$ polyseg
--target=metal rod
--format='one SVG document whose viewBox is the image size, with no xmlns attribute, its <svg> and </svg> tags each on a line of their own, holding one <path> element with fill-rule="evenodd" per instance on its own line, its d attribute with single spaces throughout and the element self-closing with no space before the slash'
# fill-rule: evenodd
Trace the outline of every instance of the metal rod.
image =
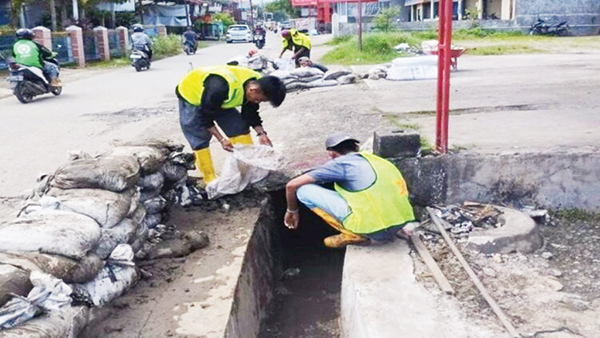
<svg viewBox="0 0 600 338">
<path fill-rule="evenodd" d="M 451 49 L 452 21 L 453 4 L 452 0 L 440 0 L 439 5 L 439 28 L 438 51 L 438 79 L 436 117 L 436 146 L 437 150 L 444 154 L 448 151 L 448 125 L 450 85 Z"/>
<path fill-rule="evenodd" d="M 456 247 L 444 228 L 442 221 L 431 208 L 427 207 L 427 210 L 431 218 L 446 241 L 448 245 L 466 271 L 471 279 L 482 295 L 511 336 L 516 338 L 520 337 L 516 330 L 512 325 L 502 310 L 487 291 L 487 290 L 478 277 L 461 254 L 460 250 Z"/>
<path fill-rule="evenodd" d="M 440 287 L 441 290 L 450 295 L 454 295 L 455 291 L 454 290 L 445 276 L 429 252 L 421 240 L 420 241 L 419 235 L 415 233 L 411 235 L 411 239 L 417 251 L 430 270 L 434 278 Z"/>
<path fill-rule="evenodd" d="M 360 0 L 358 0 L 358 6 L 357 4 L 358 10 L 358 43 L 359 51 L 361 51 L 361 53 L 363 49 L 362 42 L 362 1 Z"/>
</svg>

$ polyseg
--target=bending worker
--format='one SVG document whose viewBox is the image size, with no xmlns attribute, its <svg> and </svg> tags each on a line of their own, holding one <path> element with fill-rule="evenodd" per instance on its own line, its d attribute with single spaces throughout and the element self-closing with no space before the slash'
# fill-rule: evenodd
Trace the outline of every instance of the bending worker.
<svg viewBox="0 0 600 338">
<path fill-rule="evenodd" d="M 326 148 L 332 160 L 321 166 L 288 182 L 286 186 L 287 209 L 283 223 L 290 229 L 297 229 L 299 222 L 299 209 L 297 199 L 341 234 L 324 238 L 324 243 L 327 247 L 340 248 L 350 244 L 360 244 L 372 240 L 385 242 L 391 240 L 395 234 L 407 224 L 415 219 L 408 197 L 408 191 L 401 172 L 389 161 L 367 152 L 358 152 L 358 140 L 340 132 L 327 137 Z M 334 183 L 335 191 L 314 184 L 315 182 Z"/>
<path fill-rule="evenodd" d="M 300 66 L 298 59 L 304 56 L 310 58 L 311 43 L 310 38 L 306 35 L 300 32 L 296 29 L 290 29 L 288 30 L 283 30 L 281 33 L 282 39 L 283 49 L 279 57 L 282 57 L 286 50 L 293 50 L 294 54 L 291 59 L 295 59 L 296 66 Z"/>
<path fill-rule="evenodd" d="M 196 164 L 200 171 L 206 184 L 216 178 L 209 149 L 209 142 L 213 136 L 218 140 L 223 148 L 228 151 L 233 151 L 233 144 L 253 144 L 249 127 L 253 128 L 257 133 L 260 144 L 272 146 L 271 141 L 262 126 L 262 121 L 258 113 L 259 103 L 269 101 L 274 107 L 278 107 L 284 100 L 286 95 L 285 85 L 279 78 L 272 76 L 263 77 L 258 73 L 247 68 L 234 66 L 214 66 L 198 68 L 190 72 L 181 80 L 176 89 L 179 100 L 180 123 L 183 132 L 191 147 L 195 151 Z M 216 121 L 227 137 L 223 136 L 214 125 Z M 241 106 L 241 113 L 235 108 Z"/>
</svg>

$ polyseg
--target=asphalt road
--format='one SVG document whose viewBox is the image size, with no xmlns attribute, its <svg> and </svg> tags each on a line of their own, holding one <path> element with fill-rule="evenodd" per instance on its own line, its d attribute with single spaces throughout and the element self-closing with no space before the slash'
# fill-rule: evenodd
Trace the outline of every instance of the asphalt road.
<svg viewBox="0 0 600 338">
<path fill-rule="evenodd" d="M 0 125 L 0 197 L 11 197 L 35 186 L 35 179 L 41 173 L 50 173 L 67 160 L 67 153 L 72 150 L 83 150 L 92 153 L 102 150 L 102 145 L 114 139 L 134 139 L 153 124 L 160 123 L 162 115 L 165 111 L 177 120 L 174 89 L 179 80 L 192 67 L 224 63 L 236 56 L 245 54 L 255 46 L 250 43 L 225 43 L 198 50 L 194 56 L 181 55 L 153 62 L 151 70 L 137 73 L 131 66 L 103 72 L 90 72 L 90 77 L 66 83 L 62 95 L 55 97 L 51 95 L 36 97 L 32 103 L 22 104 L 13 96 L 0 100 L 0 114 L 2 121 Z M 267 54 L 276 56 L 280 50 L 280 40 L 274 33 L 268 33 L 266 47 L 262 50 Z"/>
</svg>

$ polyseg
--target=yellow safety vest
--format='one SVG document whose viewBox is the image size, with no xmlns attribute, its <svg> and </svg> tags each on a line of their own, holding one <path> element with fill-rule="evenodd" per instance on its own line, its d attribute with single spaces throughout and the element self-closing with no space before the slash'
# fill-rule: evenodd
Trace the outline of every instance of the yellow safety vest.
<svg viewBox="0 0 600 338">
<path fill-rule="evenodd" d="M 352 192 L 344 189 L 335 183 L 335 189 L 347 202 L 352 212 L 341 222 L 345 228 L 357 234 L 369 234 L 397 225 L 402 225 L 415 219 L 408 197 L 408 192 L 405 180 L 397 167 L 390 162 L 378 156 L 365 152 L 358 153 L 367 160 L 376 174 L 375 182 L 369 187 L 361 191 Z"/>
<path fill-rule="evenodd" d="M 191 105 L 200 106 L 204 88 L 204 81 L 210 75 L 218 75 L 222 77 L 228 82 L 229 88 L 228 99 L 223 103 L 222 108 L 226 109 L 238 107 L 242 106 L 244 101 L 245 92 L 243 87 L 245 82 L 251 79 L 259 79 L 262 75 L 252 70 L 247 68 L 235 66 L 211 66 L 207 67 L 202 67 L 192 70 L 182 79 L 178 85 L 179 94 Z"/>
<path fill-rule="evenodd" d="M 310 50 L 311 48 L 311 43 L 310 38 L 306 35 L 302 33 L 297 31 L 297 29 L 290 29 L 289 31 L 292 38 L 292 40 L 293 44 L 302 47 L 304 47 Z M 291 49 L 291 45 L 290 47 L 287 39 L 283 38 L 283 49 Z"/>
</svg>

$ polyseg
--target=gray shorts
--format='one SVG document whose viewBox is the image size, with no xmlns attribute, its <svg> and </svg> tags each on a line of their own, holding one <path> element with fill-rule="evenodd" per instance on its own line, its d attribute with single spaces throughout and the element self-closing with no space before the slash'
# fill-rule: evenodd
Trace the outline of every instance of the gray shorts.
<svg viewBox="0 0 600 338">
<path fill-rule="evenodd" d="M 204 116 L 198 112 L 198 107 L 190 104 L 182 98 L 179 98 L 179 106 L 180 124 L 184 135 L 193 150 L 203 149 L 208 147 L 212 136 L 207 129 Z M 250 133 L 250 128 L 237 109 L 232 108 L 230 109 L 224 109 L 220 110 L 214 114 L 215 122 L 229 138 Z"/>
</svg>

